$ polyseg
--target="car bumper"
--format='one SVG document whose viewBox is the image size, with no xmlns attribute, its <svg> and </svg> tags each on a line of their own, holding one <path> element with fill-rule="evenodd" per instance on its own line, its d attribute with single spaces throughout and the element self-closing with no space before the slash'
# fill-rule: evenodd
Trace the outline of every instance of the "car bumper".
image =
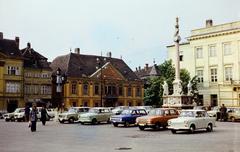
<svg viewBox="0 0 240 152">
<path fill-rule="evenodd" d="M 92 122 L 92 119 L 88 118 L 81 118 L 77 121 L 82 122 L 88 122 L 86 123 L 90 122 L 88 123 Z"/>
<path fill-rule="evenodd" d="M 181 125 L 171 125 L 167 127 L 168 129 L 175 130 L 189 130 L 189 126 L 187 125 L 183 125 L 185 124 Z"/>
<path fill-rule="evenodd" d="M 141 126 L 146 128 L 150 128 L 155 126 L 155 124 L 147 123 L 136 123 L 136 125 Z"/>
</svg>

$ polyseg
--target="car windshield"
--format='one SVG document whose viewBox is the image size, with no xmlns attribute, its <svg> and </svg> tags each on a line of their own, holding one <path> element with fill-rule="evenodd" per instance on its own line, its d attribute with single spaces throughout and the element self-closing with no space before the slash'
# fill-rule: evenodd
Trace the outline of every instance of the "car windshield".
<svg viewBox="0 0 240 152">
<path fill-rule="evenodd" d="M 131 111 L 133 110 L 124 110 L 120 113 L 123 115 L 131 114 Z"/>
<path fill-rule="evenodd" d="M 20 112 L 20 109 L 18 108 L 13 112 L 17 113 Z"/>
<path fill-rule="evenodd" d="M 70 112 L 76 112 L 76 109 L 75 108 L 71 108 L 67 111 Z"/>
<path fill-rule="evenodd" d="M 89 113 L 98 113 L 99 111 L 99 109 L 91 109 L 90 108 Z"/>
<path fill-rule="evenodd" d="M 194 117 L 194 112 L 192 111 L 182 111 L 180 115 L 178 116 L 181 117 Z"/>
<path fill-rule="evenodd" d="M 152 116 L 159 115 L 163 115 L 164 111 L 159 109 L 154 109 L 150 111 L 148 115 Z"/>
</svg>

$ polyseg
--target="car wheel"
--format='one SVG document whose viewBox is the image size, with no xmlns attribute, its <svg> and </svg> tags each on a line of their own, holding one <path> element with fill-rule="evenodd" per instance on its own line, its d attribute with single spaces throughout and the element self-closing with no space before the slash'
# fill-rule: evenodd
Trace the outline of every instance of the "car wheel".
<svg viewBox="0 0 240 152">
<path fill-rule="evenodd" d="M 83 124 L 84 126 L 84 122 L 80 122 L 82 126 Z"/>
<path fill-rule="evenodd" d="M 191 133 L 194 133 L 195 129 L 195 125 L 191 125 L 189 129 L 190 134 Z"/>
<path fill-rule="evenodd" d="M 9 119 L 5 119 L 6 122 L 9 122 Z"/>
<path fill-rule="evenodd" d="M 59 120 L 60 123 L 64 123 L 64 120 L 61 121 Z"/>
<path fill-rule="evenodd" d="M 92 120 L 92 124 L 95 125 L 97 124 L 97 119 L 95 118 L 93 119 Z"/>
<path fill-rule="evenodd" d="M 72 118 L 69 118 L 68 122 L 70 123 L 74 123 L 74 118 L 70 117 Z"/>
<path fill-rule="evenodd" d="M 17 122 L 21 122 L 21 119 L 17 119 Z"/>
<path fill-rule="evenodd" d="M 130 125 L 129 122 L 125 122 L 124 125 L 126 127 L 128 127 Z"/>
<path fill-rule="evenodd" d="M 11 120 L 12 122 L 16 120 L 12 117 Z"/>
<path fill-rule="evenodd" d="M 176 134 L 176 130 L 173 129 L 171 130 L 172 134 Z"/>
<path fill-rule="evenodd" d="M 235 122 L 235 117 L 231 117 L 231 121 L 234 122 Z"/>
<path fill-rule="evenodd" d="M 107 124 L 111 124 L 110 118 L 108 118 L 107 123 Z"/>
<path fill-rule="evenodd" d="M 114 127 L 118 127 L 118 123 L 113 123 L 113 125 Z"/>
<path fill-rule="evenodd" d="M 214 129 L 213 128 L 212 124 L 208 124 L 207 128 L 205 129 L 209 132 L 210 132 Z"/>
<path fill-rule="evenodd" d="M 145 128 L 144 126 L 139 126 L 139 128 L 142 132 Z"/>
<path fill-rule="evenodd" d="M 157 130 L 160 130 L 161 126 L 162 125 L 158 122 L 159 123 L 156 123 L 154 128 Z"/>
</svg>

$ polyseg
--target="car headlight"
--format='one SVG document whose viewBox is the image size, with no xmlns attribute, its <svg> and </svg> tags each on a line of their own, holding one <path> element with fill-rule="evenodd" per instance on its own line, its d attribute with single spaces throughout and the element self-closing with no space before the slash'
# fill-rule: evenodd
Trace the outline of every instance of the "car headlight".
<svg viewBox="0 0 240 152">
<path fill-rule="evenodd" d="M 168 121 L 168 125 L 171 125 L 173 123 L 170 121 Z"/>
</svg>

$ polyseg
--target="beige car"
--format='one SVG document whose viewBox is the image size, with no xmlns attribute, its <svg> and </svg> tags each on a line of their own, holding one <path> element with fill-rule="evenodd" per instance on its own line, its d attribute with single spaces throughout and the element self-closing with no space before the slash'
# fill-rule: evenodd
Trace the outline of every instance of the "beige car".
<svg viewBox="0 0 240 152">
<path fill-rule="evenodd" d="M 232 121 L 233 122 L 237 121 L 235 120 L 240 120 L 240 108 L 232 108 L 232 109 L 228 111 L 228 119 Z"/>
<path fill-rule="evenodd" d="M 110 109 L 105 107 L 93 107 L 95 108 L 91 108 L 88 113 L 82 114 L 80 116 L 79 120 L 81 123 L 82 124 L 88 123 L 95 124 L 99 123 L 104 122 L 110 123 L 110 118 L 112 115 L 112 113 Z"/>
<path fill-rule="evenodd" d="M 60 123 L 68 122 L 69 123 L 75 123 L 73 122 L 78 121 L 79 117 L 79 115 L 85 113 L 89 111 L 89 107 L 71 107 L 68 111 L 63 113 L 59 114 L 58 119 Z"/>
</svg>

